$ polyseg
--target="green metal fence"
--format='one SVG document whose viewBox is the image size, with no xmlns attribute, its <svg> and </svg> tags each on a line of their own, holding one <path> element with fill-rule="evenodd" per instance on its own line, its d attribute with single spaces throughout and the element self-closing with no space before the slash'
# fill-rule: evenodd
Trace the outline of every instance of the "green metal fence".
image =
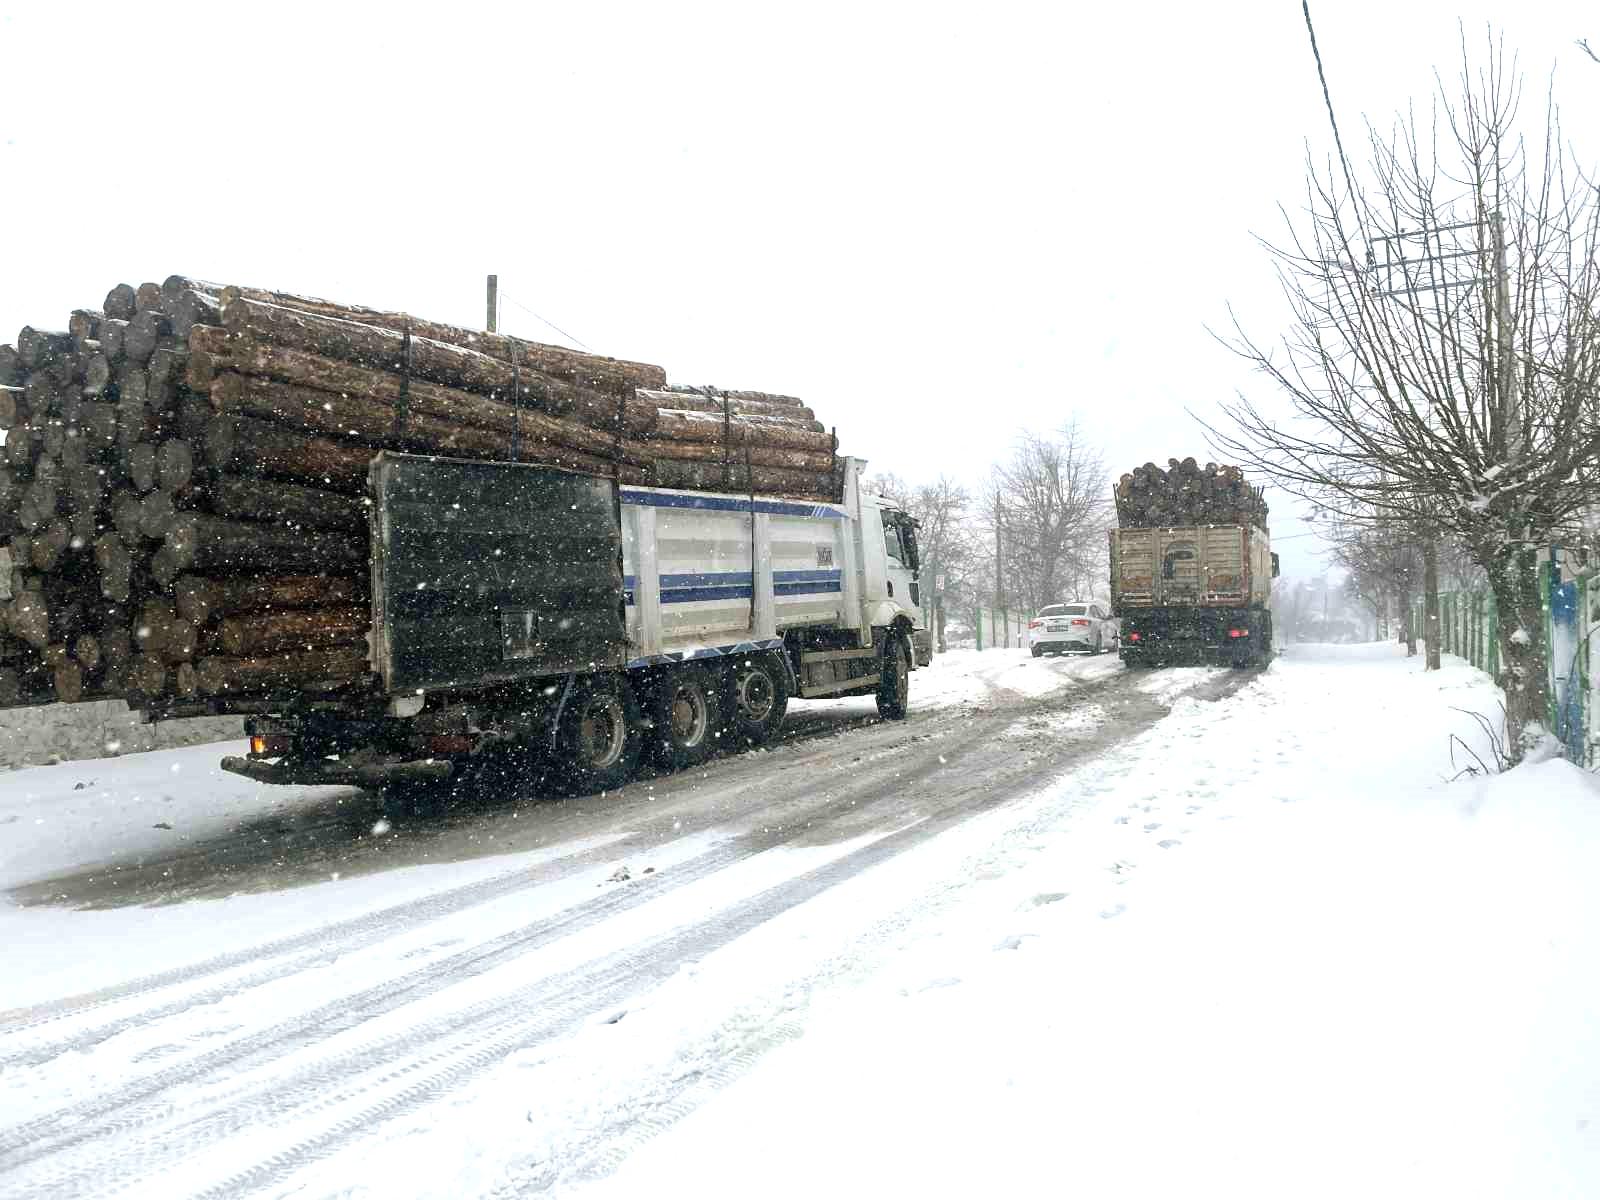
<svg viewBox="0 0 1600 1200">
<path fill-rule="evenodd" d="M 1484 589 L 1440 593 L 1441 650 L 1465 659 L 1474 666 L 1497 678 L 1500 664 L 1497 638 L 1498 620 L 1493 594 Z M 1413 628 L 1420 632 L 1425 629 L 1423 601 L 1418 597 L 1412 613 Z"/>
<path fill-rule="evenodd" d="M 1556 547 L 1540 568 L 1544 642 L 1548 654 L 1550 703 L 1546 724 L 1565 744 L 1572 761 L 1588 767 L 1600 763 L 1600 698 L 1590 668 L 1591 640 L 1600 626 L 1600 573 L 1583 572 L 1574 576 L 1564 573 L 1562 548 Z M 1498 643 L 1498 619 L 1494 598 L 1487 589 L 1440 593 L 1441 650 L 1461 657 L 1498 680 L 1501 667 Z M 1423 630 L 1423 602 L 1419 596 L 1412 610 L 1413 627 Z"/>
</svg>

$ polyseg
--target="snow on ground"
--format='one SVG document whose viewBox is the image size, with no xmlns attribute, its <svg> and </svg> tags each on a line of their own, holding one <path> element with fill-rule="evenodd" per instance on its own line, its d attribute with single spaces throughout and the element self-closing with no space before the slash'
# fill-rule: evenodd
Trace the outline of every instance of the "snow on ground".
<svg viewBox="0 0 1600 1200">
<path fill-rule="evenodd" d="M 372 798 L 349 788 L 270 787 L 220 770 L 221 757 L 246 753 L 242 740 L 221 743 L 0 772 L 0 889 L 106 860 L 166 853 L 262 821 L 294 822 L 333 801 L 373 817 L 373 837 L 387 836 Z M 20 909 L 0 898 L 0 944 L 7 947 L 7 969 L 0 973 L 0 1011 L 201 960 L 234 948 L 315 927 L 333 911 L 347 917 L 547 860 L 543 853 L 390 871 L 374 877 L 345 881 L 332 874 L 326 884 L 288 892 L 182 904 L 151 913 L 137 909 L 88 912 Z M 998 686 L 1036 697 L 1121 669 L 1116 658 L 1031 660 L 1023 650 L 961 651 L 941 656 L 912 676 L 913 711 L 983 704 Z M 797 717 L 854 706 L 861 700 L 797 702 L 790 711 Z M 137 936 L 156 927 L 160 936 Z"/>
<path fill-rule="evenodd" d="M 1012 1195 L 1331 1197 L 1571 1197 L 1600 1195 L 1600 880 L 1600 796 L 1593 778 L 1560 761 L 1449 785 L 1451 734 L 1484 749 L 1476 724 L 1454 707 L 1493 714 L 1498 693 L 1458 659 L 1433 676 L 1389 646 L 1293 648 L 1254 686 L 1222 705 L 1186 700 L 1136 746 L 1063 779 L 1054 802 L 1093 803 L 1080 820 L 1038 824 L 880 968 L 839 988 L 775 1007 L 776 1049 L 686 1117 L 654 1113 L 659 1130 L 586 1195 Z M 536 1063 L 511 1064 L 488 1101 L 539 1129 L 546 1093 Z M 661 1029 L 634 1031 L 635 1038 L 669 1037 L 694 1000 L 691 988 L 659 1000 Z M 994 826 L 951 832 L 941 843 L 995 834 Z M 711 1062 L 682 1059 L 680 1070 L 714 1070 Z"/>
<path fill-rule="evenodd" d="M 461 1090 L 395 1118 L 263 1194 L 311 1197 L 450 1197 L 547 1191 L 592 1196 L 1007 1195 L 1310 1197 L 1546 1197 L 1600 1195 L 1600 876 L 1600 795 L 1592 778 L 1559 761 L 1447 784 L 1468 758 L 1451 735 L 1488 757 L 1482 731 L 1466 712 L 1497 714 L 1498 692 L 1458 659 L 1434 675 L 1388 645 L 1293 648 L 1266 673 L 1218 703 L 1185 695 L 1221 671 L 1156 671 L 1123 690 L 1173 706 L 1169 717 L 1032 797 L 986 810 L 788 907 L 558 1039 L 517 1052 Z M 255 941 L 586 849 L 571 841 L 535 853 L 399 870 L 272 894 L 103 913 L 0 910 L 7 963 L 0 1008 Z M 214 774 L 214 747 L 0 775 L 0 883 L 127 848 L 310 800 Z M 530 927 L 605 884 L 597 867 L 538 890 L 522 889 L 208 1006 L 207 1025 L 250 1028 L 360 986 L 382 988 L 411 962 Z M 560 959 L 469 978 L 419 1001 L 427 1011 L 518 992 L 523 976 L 597 958 L 667 926 L 689 929 L 736 898 L 885 844 L 923 819 L 913 798 L 901 826 L 744 860 L 549 948 Z M 914 703 L 944 709 L 1049 693 L 1121 670 L 1115 658 L 1033 660 L 1017 650 L 945 655 L 913 678 Z M 159 1031 L 130 1028 L 78 1061 L 0 1071 L 15 1111 L 44 1110 L 93 1091 L 107 1069 L 171 1052 Z M 129 1178 L 136 1194 L 173 1195 L 205 1187 L 250 1154 L 250 1130 L 167 1176 Z M 1083 734 L 1106 720 L 1115 696 L 1054 712 L 1019 711 L 1006 742 Z M 657 867 L 703 854 L 716 830 L 664 846 Z"/>
</svg>

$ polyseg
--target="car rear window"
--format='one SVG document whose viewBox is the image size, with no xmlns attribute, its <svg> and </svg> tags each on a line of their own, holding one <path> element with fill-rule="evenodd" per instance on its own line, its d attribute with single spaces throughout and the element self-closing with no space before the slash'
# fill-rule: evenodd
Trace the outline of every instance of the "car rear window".
<svg viewBox="0 0 1600 1200">
<path fill-rule="evenodd" d="M 1042 608 L 1039 612 L 1038 617 L 1081 616 L 1086 614 L 1087 606 L 1083 605 L 1053 605 Z"/>
</svg>

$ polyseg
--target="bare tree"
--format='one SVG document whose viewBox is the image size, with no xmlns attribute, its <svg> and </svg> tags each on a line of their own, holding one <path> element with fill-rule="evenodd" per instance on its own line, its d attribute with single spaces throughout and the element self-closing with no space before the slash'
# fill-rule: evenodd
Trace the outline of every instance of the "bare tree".
<svg viewBox="0 0 1600 1200">
<path fill-rule="evenodd" d="M 1416 628 L 1411 616 L 1413 599 L 1424 575 L 1423 539 L 1411 528 L 1392 521 L 1366 523 L 1347 523 L 1333 527 L 1329 535 L 1333 543 L 1332 557 L 1346 572 L 1351 589 L 1380 613 L 1387 611 L 1387 602 L 1392 599 L 1399 615 L 1409 656 L 1416 655 Z M 1434 669 L 1438 669 L 1436 637 L 1428 643 L 1428 655 Z"/>
<path fill-rule="evenodd" d="M 1106 550 L 1105 533 L 1109 520 L 1109 477 L 1100 453 L 1091 447 L 1075 423 L 1068 423 L 1053 437 L 1024 431 L 1019 437 L 1011 458 L 993 470 L 993 493 L 998 503 L 1009 599 L 1030 611 L 1095 588 L 1105 570 Z"/>
<path fill-rule="evenodd" d="M 1272 380 L 1294 410 L 1291 420 L 1243 395 L 1227 408 L 1232 428 L 1211 431 L 1215 441 L 1290 492 L 1350 521 L 1381 515 L 1412 526 L 1425 525 L 1465 547 L 1485 573 L 1497 601 L 1510 751 L 1516 761 L 1540 731 L 1547 713 L 1548 673 L 1539 588 L 1539 549 L 1572 528 L 1591 491 L 1600 444 L 1600 236 L 1600 203 L 1562 141 L 1558 111 L 1550 101 L 1535 139 L 1520 136 L 1521 79 L 1499 43 L 1491 39 L 1482 68 L 1473 68 L 1463 44 L 1461 74 L 1448 89 L 1442 77 L 1429 120 L 1406 115 L 1387 138 L 1369 127 L 1367 183 L 1354 183 L 1349 162 L 1308 167 L 1308 210 L 1284 246 L 1270 246 L 1295 322 L 1279 348 L 1251 339 L 1237 326 L 1234 347 Z"/>
<path fill-rule="evenodd" d="M 945 651 L 945 596 L 966 612 L 981 603 L 980 581 L 974 576 L 984 574 L 978 565 L 982 549 L 982 532 L 974 519 L 971 496 L 965 487 L 943 473 L 931 483 L 913 485 L 888 472 L 871 476 L 862 482 L 867 491 L 893 499 L 918 522 L 918 546 L 921 566 L 920 591 L 941 653 Z M 946 585 L 941 593 L 938 585 L 941 578 Z"/>
</svg>

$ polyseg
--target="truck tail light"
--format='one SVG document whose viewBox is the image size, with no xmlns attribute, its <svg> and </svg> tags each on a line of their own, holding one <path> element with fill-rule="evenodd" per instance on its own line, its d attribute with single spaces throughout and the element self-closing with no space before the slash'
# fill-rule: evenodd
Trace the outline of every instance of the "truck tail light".
<svg viewBox="0 0 1600 1200">
<path fill-rule="evenodd" d="M 277 757 L 289 753 L 291 749 L 291 739 L 283 735 L 252 735 L 249 740 L 249 752 L 251 757 Z"/>
<path fill-rule="evenodd" d="M 1229 637 L 1234 639 L 1241 638 L 1247 638 L 1250 632 L 1246 629 L 1229 629 Z"/>
</svg>

